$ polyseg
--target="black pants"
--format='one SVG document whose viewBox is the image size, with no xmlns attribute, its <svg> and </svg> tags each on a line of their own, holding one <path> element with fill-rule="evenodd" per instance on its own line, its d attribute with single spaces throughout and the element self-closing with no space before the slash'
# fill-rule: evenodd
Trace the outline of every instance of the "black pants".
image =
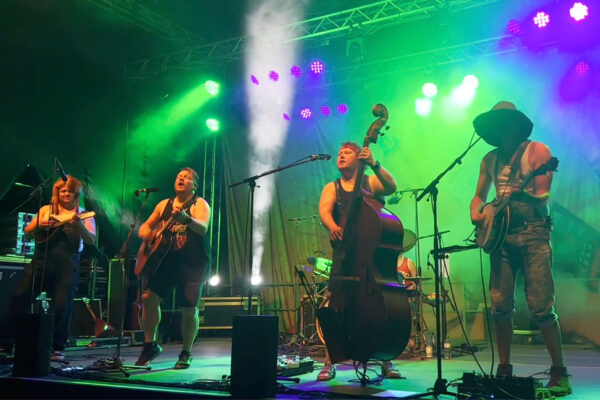
<svg viewBox="0 0 600 400">
<path fill-rule="evenodd" d="M 16 331 L 16 320 L 18 313 L 30 313 L 32 301 L 43 291 L 47 292 L 47 297 L 51 298 L 50 309 L 55 315 L 53 338 L 53 350 L 64 350 L 69 333 L 75 288 L 74 284 L 79 267 L 80 254 L 72 251 L 66 242 L 60 242 L 48 249 L 46 257 L 46 264 L 44 269 L 44 250 L 37 251 L 32 261 L 24 270 L 23 274 L 16 287 L 8 310 L 3 317 L 2 325 L 8 336 L 14 338 Z"/>
</svg>

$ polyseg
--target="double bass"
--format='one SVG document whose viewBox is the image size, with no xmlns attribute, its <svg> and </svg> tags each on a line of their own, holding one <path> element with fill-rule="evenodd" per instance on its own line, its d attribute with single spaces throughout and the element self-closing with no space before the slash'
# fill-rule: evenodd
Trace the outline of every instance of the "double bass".
<svg viewBox="0 0 600 400">
<path fill-rule="evenodd" d="M 351 359 L 364 365 L 371 359 L 387 361 L 395 358 L 404 350 L 409 339 L 411 326 L 410 308 L 406 288 L 398 282 L 396 267 L 397 258 L 402 249 L 404 229 L 401 221 L 394 215 L 385 210 L 380 202 L 364 193 L 361 185 L 366 165 L 365 160 L 360 160 L 353 191 L 353 197 L 348 216 L 342 223 L 344 230 L 343 240 L 334 248 L 329 287 L 331 294 L 329 307 L 319 309 L 317 313 L 331 361 L 336 363 Z M 384 105 L 376 104 L 373 108 L 373 115 L 378 118 L 370 126 L 364 139 L 364 148 L 377 141 L 381 131 L 388 119 L 388 112 Z"/>
</svg>

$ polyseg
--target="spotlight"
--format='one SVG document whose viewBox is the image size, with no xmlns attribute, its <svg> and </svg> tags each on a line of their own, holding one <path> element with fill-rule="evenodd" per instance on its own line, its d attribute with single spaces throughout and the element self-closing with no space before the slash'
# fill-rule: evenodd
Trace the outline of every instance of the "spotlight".
<svg viewBox="0 0 600 400">
<path fill-rule="evenodd" d="M 252 74 L 250 78 L 252 83 L 256 85 L 259 85 L 259 82 L 257 78 L 255 78 L 257 77 L 253 75 Z"/>
<path fill-rule="evenodd" d="M 250 281 L 251 285 L 256 286 L 261 284 L 262 282 L 262 277 L 259 275 L 252 275 Z"/>
<path fill-rule="evenodd" d="M 477 77 L 473 75 L 466 75 L 463 79 L 463 85 L 467 87 L 468 88 L 475 89 L 477 88 L 479 83 Z"/>
<path fill-rule="evenodd" d="M 302 75 L 302 71 L 300 67 L 295 65 L 291 67 L 290 71 L 293 77 L 300 78 Z"/>
<path fill-rule="evenodd" d="M 205 83 L 205 88 L 210 95 L 215 96 L 219 93 L 220 87 L 219 83 L 216 82 L 211 80 L 207 80 Z"/>
<path fill-rule="evenodd" d="M 436 95 L 438 91 L 437 86 L 433 83 L 425 83 L 422 87 L 422 93 L 427 97 L 433 97 Z"/>
<path fill-rule="evenodd" d="M 305 108 L 300 111 L 300 113 L 302 118 L 307 119 L 311 117 L 312 116 L 312 112 L 310 108 Z"/>
<path fill-rule="evenodd" d="M 590 68 L 590 66 L 587 62 L 583 61 L 579 61 L 575 66 L 575 70 L 579 75 L 583 75 L 589 72 Z"/>
<path fill-rule="evenodd" d="M 212 118 L 208 118 L 206 121 L 206 125 L 211 132 L 216 132 L 220 130 L 220 124 L 219 120 Z"/>
<path fill-rule="evenodd" d="M 343 103 L 342 103 L 337 106 L 337 109 L 340 114 L 344 114 L 348 112 L 349 109 L 347 105 Z"/>
<path fill-rule="evenodd" d="M 331 109 L 326 105 L 325 105 L 320 108 L 320 110 L 321 114 L 327 117 L 328 116 L 331 114 Z"/>
<path fill-rule="evenodd" d="M 415 113 L 420 116 L 422 117 L 426 117 L 430 115 L 432 108 L 432 100 L 429 98 L 419 98 L 415 100 Z"/>
<path fill-rule="evenodd" d="M 287 121 L 290 121 L 291 120 L 290 116 L 286 113 L 283 113 L 283 119 Z"/>
<path fill-rule="evenodd" d="M 580 2 L 575 2 L 570 10 L 570 15 L 574 20 L 579 21 L 580 21 L 584 19 L 588 16 L 588 7 L 582 3 Z"/>
<path fill-rule="evenodd" d="M 545 27 L 549 24 L 550 20 L 550 16 L 543 11 L 539 11 L 533 19 L 535 26 L 536 24 L 539 28 L 543 28 Z"/>
<path fill-rule="evenodd" d="M 520 34 L 521 32 L 521 23 L 515 20 L 511 20 L 507 25 L 507 31 L 511 34 L 516 36 Z"/>
<path fill-rule="evenodd" d="M 210 286 L 218 286 L 220 282 L 220 277 L 217 275 L 215 275 L 211 277 L 209 281 Z"/>
<path fill-rule="evenodd" d="M 272 70 L 269 73 L 269 79 L 276 82 L 279 80 L 279 75 L 276 71 Z"/>
<path fill-rule="evenodd" d="M 310 65 L 310 67 L 311 71 L 315 74 L 319 74 L 323 72 L 324 68 L 324 64 L 320 61 L 316 60 L 318 61 L 313 61 Z"/>
</svg>

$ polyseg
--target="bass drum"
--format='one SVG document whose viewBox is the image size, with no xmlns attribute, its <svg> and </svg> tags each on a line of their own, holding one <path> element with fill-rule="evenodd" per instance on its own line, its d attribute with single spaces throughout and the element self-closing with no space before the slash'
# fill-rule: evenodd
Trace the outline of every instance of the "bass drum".
<svg viewBox="0 0 600 400">
<path fill-rule="evenodd" d="M 325 340 L 319 319 L 317 316 L 315 325 L 317 334 L 321 343 L 321 344 L 325 345 L 326 344 Z M 326 296 L 319 306 L 319 309 L 325 308 L 329 307 L 330 300 L 330 296 Z"/>
</svg>

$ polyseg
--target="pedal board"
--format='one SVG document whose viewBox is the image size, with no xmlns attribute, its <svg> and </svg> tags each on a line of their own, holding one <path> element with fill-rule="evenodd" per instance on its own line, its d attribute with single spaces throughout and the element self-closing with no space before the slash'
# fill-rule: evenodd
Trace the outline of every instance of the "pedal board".
<svg viewBox="0 0 600 400">
<path fill-rule="evenodd" d="M 312 372 L 314 371 L 314 361 L 309 357 L 301 358 L 297 356 L 289 356 L 283 355 L 278 357 L 277 362 L 277 375 L 287 377 L 299 375 Z"/>
<path fill-rule="evenodd" d="M 485 377 L 475 373 L 463 373 L 462 382 L 458 386 L 458 392 L 457 399 L 468 399 L 474 396 L 481 396 L 485 398 L 510 399 L 552 400 L 556 398 L 550 394 L 549 390 L 544 387 L 540 380 L 532 377 L 508 377 L 498 378 L 485 375 Z"/>
</svg>

